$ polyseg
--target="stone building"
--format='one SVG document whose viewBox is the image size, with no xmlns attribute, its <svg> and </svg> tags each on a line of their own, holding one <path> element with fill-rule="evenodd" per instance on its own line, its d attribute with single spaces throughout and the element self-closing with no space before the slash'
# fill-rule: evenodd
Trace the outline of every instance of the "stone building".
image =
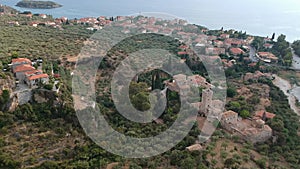
<svg viewBox="0 0 300 169">
<path fill-rule="evenodd" d="M 227 111 L 222 114 L 221 123 L 222 127 L 231 133 L 238 136 L 246 141 L 249 141 L 253 143 L 265 142 L 266 141 L 272 137 L 272 129 L 267 125 L 265 123 L 261 118 L 257 117 L 255 117 L 251 119 L 242 119 L 238 117 L 238 113 L 231 111 Z"/>
<path fill-rule="evenodd" d="M 202 101 L 200 107 L 200 114 L 204 114 L 202 115 L 207 116 L 209 113 L 212 107 L 212 103 L 213 91 L 210 89 L 206 89 L 202 91 Z"/>
</svg>

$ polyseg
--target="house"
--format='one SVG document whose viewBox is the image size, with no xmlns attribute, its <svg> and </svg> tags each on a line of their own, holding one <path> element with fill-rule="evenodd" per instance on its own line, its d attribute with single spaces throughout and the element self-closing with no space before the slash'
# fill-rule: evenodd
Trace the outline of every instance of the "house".
<svg viewBox="0 0 300 169">
<path fill-rule="evenodd" d="M 239 48 L 230 48 L 230 54 L 235 55 L 233 56 L 241 55 L 242 53 L 242 55 L 246 53 L 241 49 Z"/>
<path fill-rule="evenodd" d="M 13 69 L 17 66 L 25 64 L 32 65 L 32 64 L 31 60 L 30 60 L 26 58 L 18 58 L 16 59 L 12 59 L 12 64 L 11 62 L 12 66 L 12 70 Z"/>
<path fill-rule="evenodd" d="M 272 62 L 277 63 L 279 59 L 277 58 L 279 57 L 277 57 L 273 54 L 269 52 L 258 52 L 257 57 L 265 62 L 270 63 Z"/>
<path fill-rule="evenodd" d="M 219 48 L 213 47 L 209 47 L 205 49 L 205 53 L 208 55 L 216 55 L 225 54 L 226 52 L 225 53 L 225 48 Z"/>
<path fill-rule="evenodd" d="M 235 112 L 230 110 L 231 111 L 227 111 L 222 114 L 221 120 L 220 122 L 222 126 L 223 127 L 228 130 L 231 130 L 232 124 L 236 124 L 238 121 L 238 113 Z"/>
<path fill-rule="evenodd" d="M 214 40 L 213 43 L 214 46 L 219 48 L 224 47 L 224 45 L 223 41 L 218 40 Z"/>
<path fill-rule="evenodd" d="M 48 18 L 47 17 L 47 15 L 45 14 L 39 14 L 40 17 L 44 19 Z"/>
<path fill-rule="evenodd" d="M 203 149 L 203 147 L 199 144 L 196 144 L 192 145 L 188 147 L 186 147 L 186 150 L 191 151 L 189 152 L 195 151 L 199 151 Z"/>
<path fill-rule="evenodd" d="M 36 27 L 38 26 L 38 23 L 36 22 L 31 22 L 27 25 L 31 26 Z"/>
<path fill-rule="evenodd" d="M 38 75 L 27 76 L 26 79 L 26 84 L 31 88 L 39 85 L 39 83 L 45 84 L 49 82 L 49 76 L 46 74 L 36 74 Z"/>
<path fill-rule="evenodd" d="M 244 44 L 244 40 L 240 39 L 232 38 L 228 38 L 230 39 L 225 39 L 225 41 L 224 42 L 227 47 L 242 47 Z"/>
<path fill-rule="evenodd" d="M 10 26 L 19 26 L 20 25 L 18 21 L 9 21 L 8 24 Z"/>
<path fill-rule="evenodd" d="M 202 87 L 200 86 L 205 87 L 207 88 L 212 86 L 207 82 L 205 78 L 199 75 L 191 75 L 193 76 L 188 76 L 187 78 L 187 82 L 192 84 L 192 85 L 196 87 Z"/>
<path fill-rule="evenodd" d="M 181 51 L 177 53 L 179 54 L 178 55 L 182 56 L 180 55 L 185 55 L 189 54 L 185 51 Z"/>
<path fill-rule="evenodd" d="M 221 40 L 222 39 L 226 39 L 230 38 L 230 35 L 228 34 L 224 34 L 226 33 L 220 35 Z"/>
<path fill-rule="evenodd" d="M 268 49 L 271 49 L 274 45 L 269 43 L 265 43 L 263 46 Z"/>
<path fill-rule="evenodd" d="M 271 79 L 272 79 L 272 75 L 267 73 L 263 73 L 259 71 L 255 71 L 255 73 L 249 73 L 251 72 L 246 73 L 243 77 L 243 80 L 246 81 L 252 80 L 256 81 L 263 77 L 265 77 Z"/>
<path fill-rule="evenodd" d="M 263 120 L 264 121 L 268 120 L 269 119 L 273 119 L 276 115 L 272 113 L 264 111 L 265 110 L 260 110 L 262 111 L 258 111 L 255 113 L 255 117 L 257 117 Z"/>
<path fill-rule="evenodd" d="M 27 72 L 34 71 L 35 69 L 35 68 L 28 64 L 24 64 L 17 66 L 14 68 L 13 69 L 13 73 L 14 73 L 16 78 L 21 82 L 24 82 L 25 78 L 25 72 Z"/>
<path fill-rule="evenodd" d="M 227 59 L 222 59 L 222 61 L 226 69 L 227 68 L 231 67 L 235 64 L 231 61 L 228 61 Z"/>
</svg>

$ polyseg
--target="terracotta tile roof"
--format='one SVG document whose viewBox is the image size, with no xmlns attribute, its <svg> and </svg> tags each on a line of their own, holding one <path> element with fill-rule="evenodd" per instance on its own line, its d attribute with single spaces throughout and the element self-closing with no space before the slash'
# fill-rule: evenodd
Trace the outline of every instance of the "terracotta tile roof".
<svg viewBox="0 0 300 169">
<path fill-rule="evenodd" d="M 25 72 L 25 75 L 29 75 L 39 73 L 43 73 L 41 71 L 37 70 L 33 70 L 31 71 Z"/>
<path fill-rule="evenodd" d="M 15 59 L 12 59 L 12 64 L 17 63 L 23 62 L 26 63 L 31 64 L 31 61 L 29 59 L 25 58 L 19 58 Z"/>
<path fill-rule="evenodd" d="M 258 52 L 258 54 L 260 57 L 274 60 L 278 60 L 278 57 L 277 57 L 273 54 L 269 52 Z"/>
<path fill-rule="evenodd" d="M 248 65 L 248 66 L 253 67 L 257 65 L 258 64 L 254 62 L 249 64 Z"/>
<path fill-rule="evenodd" d="M 235 112 L 231 110 L 228 111 L 223 113 L 222 116 L 222 117 L 226 119 L 227 118 L 232 116 L 236 116 L 239 115 Z"/>
<path fill-rule="evenodd" d="M 23 64 L 25 65 L 20 65 L 14 68 L 13 72 L 15 73 L 20 72 L 24 72 L 31 71 L 35 70 L 35 68 L 28 64 Z"/>
<path fill-rule="evenodd" d="M 28 77 L 28 79 L 31 80 L 29 81 L 43 78 L 47 78 L 50 77 L 46 74 L 38 74 L 40 75 L 36 75 Z"/>
<path fill-rule="evenodd" d="M 231 47 L 230 52 L 235 55 L 244 54 L 244 51 L 242 49 L 238 48 L 232 48 Z"/>
<path fill-rule="evenodd" d="M 265 112 L 266 114 L 266 118 L 271 119 L 273 119 L 276 115 L 272 113 L 267 112 L 263 110 L 256 112 L 255 116 L 262 118 L 264 114 Z"/>
<path fill-rule="evenodd" d="M 186 55 L 188 53 L 184 51 L 181 52 L 178 52 L 178 55 Z"/>
</svg>

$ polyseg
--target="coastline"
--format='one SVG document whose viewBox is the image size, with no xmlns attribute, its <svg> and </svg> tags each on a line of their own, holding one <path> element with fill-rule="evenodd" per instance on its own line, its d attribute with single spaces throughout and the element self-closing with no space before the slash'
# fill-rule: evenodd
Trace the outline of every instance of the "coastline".
<svg viewBox="0 0 300 169">
<path fill-rule="evenodd" d="M 179 12 L 176 8 L 182 6 L 174 3 L 174 7 L 156 6 L 152 8 L 156 5 L 162 4 L 163 2 L 156 3 L 150 2 L 145 2 L 144 4 L 138 3 L 133 3 L 138 0 L 131 1 L 127 3 L 121 2 L 115 2 L 113 1 L 102 4 L 98 2 L 90 3 L 92 2 L 86 2 L 82 6 L 80 2 L 72 3 L 66 0 L 59 0 L 59 3 L 63 5 L 63 7 L 49 10 L 32 10 L 33 13 L 46 13 L 51 15 L 56 18 L 62 17 L 63 16 L 71 19 L 74 18 L 107 16 L 127 16 L 134 13 L 145 12 L 162 12 L 172 14 L 183 18 L 193 24 L 202 25 L 210 29 L 220 29 L 223 25 L 224 29 L 233 29 L 238 31 L 242 30 L 247 32 L 248 34 L 266 37 L 267 36 L 271 36 L 275 31 L 276 35 L 283 34 L 287 35 L 287 40 L 290 42 L 300 38 L 299 30 L 295 29 L 300 27 L 300 22 L 293 22 L 287 23 L 285 22 L 292 18 L 286 16 L 286 13 L 277 10 L 275 11 L 270 11 L 270 15 L 257 14 L 253 16 L 249 16 L 246 8 L 246 11 L 237 11 L 239 16 L 232 17 L 232 14 L 225 11 L 220 11 L 220 7 L 213 7 L 210 11 L 202 10 L 196 7 L 198 5 L 185 7 Z M 5 0 L 0 3 L 10 6 L 14 6 L 18 0 Z M 213 2 L 205 2 L 205 5 L 213 4 Z M 23 13 L 26 9 L 17 8 Z M 196 2 L 202 5 L 203 2 Z M 278 18 L 275 23 L 274 18 Z M 267 4 L 261 3 L 262 6 Z M 298 17 L 297 13 L 294 17 Z"/>
</svg>

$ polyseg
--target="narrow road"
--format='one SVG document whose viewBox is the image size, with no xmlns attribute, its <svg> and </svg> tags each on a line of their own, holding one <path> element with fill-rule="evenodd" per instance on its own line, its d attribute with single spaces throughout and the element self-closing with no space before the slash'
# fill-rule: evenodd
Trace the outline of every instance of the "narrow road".
<svg viewBox="0 0 300 169">
<path fill-rule="evenodd" d="M 258 62 L 258 58 L 256 56 L 256 49 L 251 46 L 249 46 L 250 51 L 249 54 L 250 59 L 254 62 Z"/>
</svg>

